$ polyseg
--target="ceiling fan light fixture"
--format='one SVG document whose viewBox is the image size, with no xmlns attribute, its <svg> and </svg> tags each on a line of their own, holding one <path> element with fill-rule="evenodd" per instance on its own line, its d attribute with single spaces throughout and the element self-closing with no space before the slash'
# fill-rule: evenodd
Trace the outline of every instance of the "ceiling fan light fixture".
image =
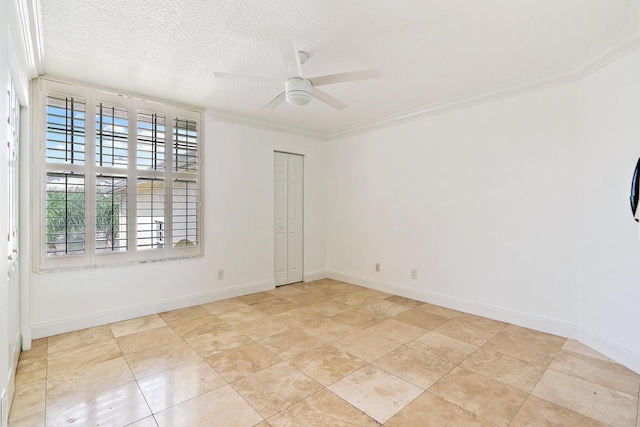
<svg viewBox="0 0 640 427">
<path fill-rule="evenodd" d="M 286 102 L 290 104 L 299 106 L 308 104 L 311 99 L 311 91 L 312 85 L 310 81 L 306 79 L 295 77 L 287 79 L 285 87 L 286 97 Z"/>
</svg>

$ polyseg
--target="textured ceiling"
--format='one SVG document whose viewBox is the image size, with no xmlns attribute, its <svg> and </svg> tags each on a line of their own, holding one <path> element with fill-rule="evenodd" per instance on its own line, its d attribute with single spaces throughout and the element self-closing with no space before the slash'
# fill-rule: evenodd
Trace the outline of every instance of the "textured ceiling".
<svg viewBox="0 0 640 427">
<path fill-rule="evenodd" d="M 41 0 L 43 52 L 42 69 L 46 74 L 84 81 L 135 93 L 200 106 L 216 112 L 323 135 L 330 135 L 411 113 L 493 93 L 568 72 L 622 38 L 635 32 L 636 0 L 263 0 L 249 1 L 227 0 L 117 0 L 101 2 L 82 0 Z M 290 39 L 311 56 L 302 68 L 308 77 L 379 67 L 381 78 L 325 86 L 321 89 L 345 102 L 349 108 L 338 111 L 316 100 L 301 108 L 283 104 L 274 111 L 260 108 L 283 89 L 287 72 L 275 40 Z M 237 81 L 213 78 L 214 71 L 250 74 L 280 79 L 274 82 Z"/>
</svg>

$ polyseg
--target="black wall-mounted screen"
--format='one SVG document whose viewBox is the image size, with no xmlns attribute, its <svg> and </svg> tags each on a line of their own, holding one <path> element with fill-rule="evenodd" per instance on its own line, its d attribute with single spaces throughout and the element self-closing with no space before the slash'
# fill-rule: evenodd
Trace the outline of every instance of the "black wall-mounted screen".
<svg viewBox="0 0 640 427">
<path fill-rule="evenodd" d="M 640 185 L 639 178 L 640 160 L 639 158 L 634 171 L 632 181 L 630 199 L 632 213 L 635 219 L 635 214 L 637 209 L 640 196 Z M 637 223 L 640 220 L 636 219 Z"/>
</svg>

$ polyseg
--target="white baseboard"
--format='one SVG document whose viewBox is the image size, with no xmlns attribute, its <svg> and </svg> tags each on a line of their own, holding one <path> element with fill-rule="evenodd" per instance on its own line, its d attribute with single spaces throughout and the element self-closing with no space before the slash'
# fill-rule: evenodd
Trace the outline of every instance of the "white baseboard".
<svg viewBox="0 0 640 427">
<path fill-rule="evenodd" d="M 454 297 L 374 280 L 333 271 L 328 272 L 330 278 L 405 297 L 476 315 L 485 317 L 569 338 L 575 339 L 577 335 L 576 325 L 566 322 L 534 315 Z"/>
<path fill-rule="evenodd" d="M 577 340 L 619 363 L 640 374 L 640 355 L 612 341 L 578 325 L 553 319 L 480 303 L 472 301 L 374 280 L 335 271 L 328 270 L 328 277 L 337 280 L 397 295 L 465 312 L 564 337 Z"/>
<path fill-rule="evenodd" d="M 317 271 L 306 273 L 303 276 L 303 281 L 305 282 L 309 282 L 324 279 L 328 277 L 327 275 L 327 271 L 325 270 L 319 270 L 321 271 Z"/>
<path fill-rule="evenodd" d="M 22 333 L 21 340 L 21 350 L 24 351 L 30 350 L 32 346 L 32 336 L 30 332 L 28 333 Z"/>
<path fill-rule="evenodd" d="M 606 356 L 639 374 L 640 374 L 640 355 L 592 331 L 582 327 L 579 327 L 577 340 Z"/>
<path fill-rule="evenodd" d="M 266 281 L 243 285 L 192 295 L 152 302 L 144 304 L 111 310 L 50 322 L 31 325 L 31 334 L 34 339 L 111 323 L 187 307 L 268 290 L 275 289 L 275 280 Z"/>
</svg>

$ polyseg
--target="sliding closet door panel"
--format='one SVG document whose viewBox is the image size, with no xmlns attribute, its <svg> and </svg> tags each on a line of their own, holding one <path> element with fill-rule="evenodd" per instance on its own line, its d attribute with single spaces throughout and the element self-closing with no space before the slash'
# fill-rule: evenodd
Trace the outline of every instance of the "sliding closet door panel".
<svg viewBox="0 0 640 427">
<path fill-rule="evenodd" d="M 289 171 L 288 182 L 288 249 L 289 253 L 288 258 L 288 283 L 300 282 L 303 278 L 302 258 L 303 254 L 302 236 L 303 234 L 303 157 L 298 155 L 289 155 L 288 162 Z"/>
<path fill-rule="evenodd" d="M 275 233 L 274 237 L 275 247 L 275 278 L 276 286 L 289 283 L 287 278 L 288 270 L 288 228 L 287 230 L 288 214 L 288 155 L 281 153 L 275 153 L 274 160 L 274 203 L 275 207 L 274 214 L 274 227 Z"/>
</svg>

